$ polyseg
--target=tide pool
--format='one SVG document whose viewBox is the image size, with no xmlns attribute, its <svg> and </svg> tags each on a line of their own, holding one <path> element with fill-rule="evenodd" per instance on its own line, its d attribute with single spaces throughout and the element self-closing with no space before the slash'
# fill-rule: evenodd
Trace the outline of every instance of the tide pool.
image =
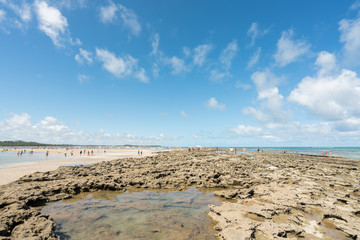
<svg viewBox="0 0 360 240">
<path fill-rule="evenodd" d="M 217 239 L 215 236 L 216 232 L 213 227 L 214 223 L 207 214 L 209 210 L 208 204 L 219 205 L 220 201 L 216 199 L 212 193 L 204 193 L 195 188 L 191 188 L 185 191 L 175 191 L 163 192 L 148 190 L 150 191 L 118 193 L 120 192 L 102 191 L 91 193 L 83 194 L 72 199 L 49 204 L 42 209 L 41 213 L 50 215 L 54 220 L 57 225 L 56 234 L 63 239 L 171 239 Z"/>
</svg>

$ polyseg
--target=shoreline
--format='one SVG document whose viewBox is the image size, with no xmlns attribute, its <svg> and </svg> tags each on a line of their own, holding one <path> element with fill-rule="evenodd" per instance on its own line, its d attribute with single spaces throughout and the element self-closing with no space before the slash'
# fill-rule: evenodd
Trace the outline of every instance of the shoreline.
<svg viewBox="0 0 360 240">
<path fill-rule="evenodd" d="M 123 158 L 138 157 L 143 157 L 150 156 L 153 152 L 143 149 L 143 156 L 138 156 L 137 153 L 138 150 L 111 150 L 104 153 L 97 154 L 96 151 L 94 156 L 74 156 L 62 157 L 61 159 L 45 159 L 40 161 L 36 161 L 15 163 L 5 164 L 0 167 L 0 186 L 15 181 L 20 178 L 27 175 L 37 172 L 43 172 L 56 170 L 59 166 L 83 165 L 87 165 L 96 163 L 104 161 L 110 161 Z M 70 153 L 70 151 L 65 149 L 52 149 L 49 158 L 51 158 L 51 153 L 66 153 Z M 41 152 L 45 153 L 48 149 L 36 149 L 36 152 Z M 19 151 L 14 149 L 8 151 Z"/>
<path fill-rule="evenodd" d="M 101 190 L 120 191 L 124 192 L 132 187 L 140 190 L 158 189 L 164 190 L 176 189 L 180 191 L 189 186 L 193 187 L 218 190 L 213 194 L 226 199 L 220 206 L 210 206 L 209 216 L 218 223 L 214 227 L 220 239 L 241 239 L 250 238 L 254 239 L 293 238 L 318 239 L 356 239 L 360 237 L 360 206 L 358 200 L 360 196 L 360 160 L 353 159 L 305 156 L 265 152 L 257 153 L 251 156 L 209 152 L 180 150 L 164 152 L 142 158 L 127 158 L 88 165 L 71 167 L 64 166 L 49 172 L 40 172 L 25 176 L 17 181 L 0 186 L 0 239 L 10 239 L 40 237 L 47 239 L 60 239 L 55 233 L 56 225 L 48 216 L 40 214 L 41 207 L 47 203 L 71 198 L 79 193 L 94 192 Z"/>
</svg>

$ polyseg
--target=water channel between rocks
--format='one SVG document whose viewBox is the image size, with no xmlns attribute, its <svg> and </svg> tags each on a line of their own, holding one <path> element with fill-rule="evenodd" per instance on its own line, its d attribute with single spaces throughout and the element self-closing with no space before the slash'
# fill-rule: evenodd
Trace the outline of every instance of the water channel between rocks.
<svg viewBox="0 0 360 240">
<path fill-rule="evenodd" d="M 220 200 L 216 199 L 213 193 L 200 191 L 196 188 L 190 188 L 185 191 L 161 191 L 149 190 L 137 192 L 123 192 L 102 191 L 77 195 L 71 199 L 49 204 L 42 209 L 41 213 L 50 215 L 54 220 L 57 225 L 56 234 L 65 239 L 140 239 L 218 239 L 215 237 L 214 222 L 207 214 L 209 210 L 208 204 L 220 205 Z"/>
</svg>

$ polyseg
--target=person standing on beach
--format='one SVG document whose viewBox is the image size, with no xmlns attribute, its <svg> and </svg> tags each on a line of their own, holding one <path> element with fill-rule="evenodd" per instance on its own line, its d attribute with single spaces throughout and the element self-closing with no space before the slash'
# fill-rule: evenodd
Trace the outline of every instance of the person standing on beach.
<svg viewBox="0 0 360 240">
<path fill-rule="evenodd" d="M 329 155 L 330 153 L 330 158 L 332 158 L 332 151 L 330 151 L 330 152 Z"/>
</svg>

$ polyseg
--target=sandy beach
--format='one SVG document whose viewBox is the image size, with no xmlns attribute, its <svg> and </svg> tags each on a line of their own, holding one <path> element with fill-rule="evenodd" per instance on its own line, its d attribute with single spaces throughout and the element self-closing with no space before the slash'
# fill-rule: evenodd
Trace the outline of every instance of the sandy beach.
<svg viewBox="0 0 360 240">
<path fill-rule="evenodd" d="M 81 149 L 33 149 L 34 152 L 40 152 L 45 155 L 46 151 L 49 151 L 49 159 L 55 153 L 63 154 L 67 153 L 67 157 L 60 160 L 49 160 L 29 162 L 10 164 L 0 167 L 0 185 L 6 184 L 16 180 L 25 175 L 37 172 L 42 172 L 55 170 L 60 166 L 73 165 L 86 164 L 90 164 L 117 159 L 124 158 L 137 157 L 144 157 L 149 156 L 153 153 L 146 149 L 142 149 L 142 156 L 138 156 L 138 150 L 132 149 L 89 149 L 89 151 L 93 150 L 94 154 L 93 156 L 85 154 L 82 156 L 71 156 L 70 152 L 74 152 L 78 153 Z M 17 152 L 21 150 L 21 148 L 16 149 L 9 149 L 9 151 Z M 31 151 L 29 148 L 27 151 Z"/>
<path fill-rule="evenodd" d="M 218 239 L 341 239 L 358 239 L 360 235 L 360 184 L 360 160 L 277 153 L 254 153 L 254 155 L 239 155 L 206 151 L 191 151 L 183 150 L 157 153 L 151 156 L 139 158 L 126 158 L 79 166 L 62 166 L 53 171 L 32 173 L 14 182 L 0 186 L 0 239 L 61 239 L 55 234 L 56 224 L 48 215 L 41 214 L 41 208 L 48 203 L 71 198 L 80 193 L 95 192 L 102 190 L 123 192 L 133 189 L 142 190 L 149 189 L 182 191 L 190 187 L 211 191 L 223 200 L 220 206 L 209 205 L 209 215 L 215 222 L 214 227 Z M 98 231 L 104 231 L 110 239 L 115 239 L 116 235 L 105 228 Z M 179 236 L 173 239 L 184 239 Z"/>
</svg>

